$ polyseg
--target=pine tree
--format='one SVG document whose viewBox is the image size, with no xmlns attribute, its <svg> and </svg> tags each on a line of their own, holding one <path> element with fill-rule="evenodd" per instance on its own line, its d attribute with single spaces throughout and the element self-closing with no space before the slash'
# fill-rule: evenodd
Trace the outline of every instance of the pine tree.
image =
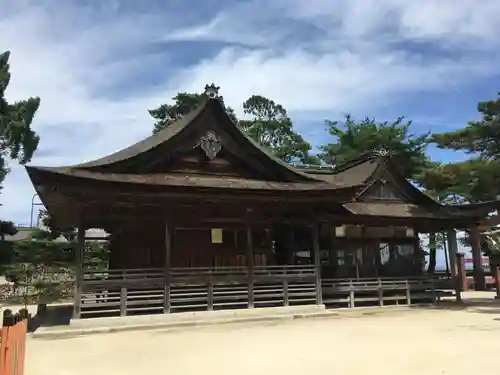
<svg viewBox="0 0 500 375">
<path fill-rule="evenodd" d="M 31 125 L 36 112 L 40 104 L 40 99 L 36 97 L 31 98 L 11 104 L 6 101 L 5 93 L 10 82 L 9 61 L 10 52 L 5 52 L 0 55 L 0 183 L 2 182 L 9 170 L 7 165 L 6 158 L 18 161 L 21 165 L 30 161 L 37 148 L 39 141 L 38 135 L 31 129 Z"/>
</svg>

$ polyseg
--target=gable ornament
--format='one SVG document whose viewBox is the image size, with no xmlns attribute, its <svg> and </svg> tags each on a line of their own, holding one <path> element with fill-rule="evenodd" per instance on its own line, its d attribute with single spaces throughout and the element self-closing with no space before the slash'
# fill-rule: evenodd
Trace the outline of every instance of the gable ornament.
<svg viewBox="0 0 500 375">
<path fill-rule="evenodd" d="M 213 130 L 208 130 L 205 135 L 200 138 L 200 142 L 199 144 L 201 148 L 205 153 L 207 157 L 211 160 L 215 158 L 222 148 L 220 141 L 220 139 Z"/>
<path fill-rule="evenodd" d="M 374 153 L 379 156 L 385 157 L 387 156 L 391 156 L 391 152 L 390 149 L 384 146 L 383 146 L 379 148 L 374 150 Z"/>
<path fill-rule="evenodd" d="M 220 98 L 219 97 L 219 92 L 220 86 L 217 86 L 213 83 L 210 85 L 207 84 L 204 91 L 205 95 L 212 99 Z"/>
</svg>

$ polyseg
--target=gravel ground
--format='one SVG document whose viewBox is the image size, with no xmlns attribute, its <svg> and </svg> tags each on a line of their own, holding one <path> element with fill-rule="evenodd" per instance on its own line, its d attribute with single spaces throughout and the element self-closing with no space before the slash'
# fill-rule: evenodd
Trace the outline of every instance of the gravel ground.
<svg viewBox="0 0 500 375">
<path fill-rule="evenodd" d="M 391 311 L 355 317 L 344 316 L 335 318 L 306 319 L 269 324 L 261 323 L 230 325 L 167 331 L 126 332 L 57 340 L 28 339 L 26 375 L 103 375 L 154 374 L 185 375 L 201 373 L 222 375 L 271 374 L 301 375 L 311 373 L 321 374 L 420 375 L 446 374 L 461 375 L 476 373 L 490 375 L 499 374 L 498 359 L 493 353 L 500 337 L 500 304 L 492 301 L 492 294 L 488 294 L 488 303 L 477 302 L 466 309 L 446 308 Z"/>
</svg>

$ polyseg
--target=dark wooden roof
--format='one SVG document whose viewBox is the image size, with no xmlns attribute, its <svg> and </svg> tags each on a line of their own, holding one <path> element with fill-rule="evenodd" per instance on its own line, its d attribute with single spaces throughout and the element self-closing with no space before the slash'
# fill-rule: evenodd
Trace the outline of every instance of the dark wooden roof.
<svg viewBox="0 0 500 375">
<path fill-rule="evenodd" d="M 288 182 L 324 183 L 313 175 L 309 175 L 285 163 L 273 155 L 271 151 L 261 146 L 249 136 L 237 125 L 231 120 L 221 102 L 216 98 L 210 98 L 204 95 L 200 104 L 196 109 L 159 132 L 129 147 L 99 159 L 75 165 L 62 167 L 48 167 L 28 166 L 27 170 L 31 177 L 37 169 L 47 172 L 43 175 L 48 178 L 48 173 L 82 176 L 85 170 L 85 178 L 93 178 L 92 173 L 99 172 L 94 179 L 105 179 L 107 173 L 113 181 L 131 182 L 126 175 L 131 174 L 142 176 L 150 183 L 155 183 L 160 179 L 149 177 L 147 167 L 153 163 L 163 160 L 168 161 L 197 146 L 206 131 L 213 130 L 217 133 L 222 148 L 227 149 L 232 153 L 241 153 L 241 157 L 249 164 L 254 163 L 263 174 L 261 179 Z M 116 174 L 123 174 L 122 178 Z"/>
<path fill-rule="evenodd" d="M 443 205 L 423 193 L 402 175 L 390 156 L 374 153 L 366 153 L 354 160 L 335 167 L 331 170 L 304 170 L 285 163 L 273 155 L 271 151 L 260 145 L 231 120 L 219 98 L 204 95 L 199 106 L 193 111 L 159 132 L 129 147 L 99 159 L 71 166 L 53 167 L 27 166 L 26 169 L 42 201 L 50 212 L 55 200 L 60 204 L 69 200 L 62 190 L 76 188 L 86 192 L 94 190 L 109 189 L 119 192 L 133 188 L 141 192 L 147 188 L 170 189 L 181 195 L 183 186 L 192 193 L 197 189 L 207 192 L 247 191 L 278 195 L 282 192 L 285 197 L 310 195 L 311 203 L 320 196 L 343 205 L 347 211 L 355 215 L 429 219 L 482 218 L 498 207 L 498 202 L 490 202 L 482 204 L 449 206 Z M 398 199 L 392 201 L 368 199 L 366 192 L 377 182 L 389 183 L 397 191 Z M 173 168 L 179 161 L 187 163 L 186 159 L 195 157 L 199 170 Z M 208 166 L 224 165 L 232 168 L 230 172 L 216 173 Z M 193 150 L 199 153 L 193 157 Z"/>
<path fill-rule="evenodd" d="M 218 98 L 204 95 L 199 106 L 188 114 L 159 132 L 129 147 L 99 159 L 75 165 L 58 167 L 36 166 L 25 166 L 30 178 L 41 200 L 56 221 L 68 223 L 74 222 L 83 205 L 100 200 L 95 196 L 109 193 L 108 205 L 112 205 L 113 193 L 119 200 L 134 194 L 139 201 L 141 194 L 149 198 L 153 195 L 174 197 L 179 196 L 185 197 L 233 194 L 243 195 L 254 194 L 264 199 L 286 198 L 293 200 L 315 199 L 335 201 L 340 195 L 349 196 L 351 186 L 343 184 L 333 184 L 294 168 L 274 156 L 271 151 L 261 146 L 243 131 L 228 115 L 222 103 Z M 208 140 L 216 149 L 206 148 Z"/>
<path fill-rule="evenodd" d="M 458 205 L 445 205 L 435 200 L 420 190 L 401 174 L 390 155 L 384 155 L 374 152 L 370 152 L 362 155 L 356 159 L 336 167 L 329 172 L 323 170 L 319 171 L 307 170 L 309 174 L 314 175 L 318 178 L 338 186 L 358 186 L 353 191 L 351 202 L 344 203 L 344 207 L 350 212 L 357 215 L 368 216 L 393 217 L 403 218 L 456 219 L 470 218 L 471 220 L 483 218 L 493 211 L 500 208 L 500 201 Z M 382 180 L 389 183 L 398 193 L 400 200 L 384 200 L 363 199 L 363 194 L 375 183 Z"/>
<path fill-rule="evenodd" d="M 32 180 L 38 182 L 42 183 L 49 175 L 53 177 L 74 177 L 76 182 L 82 182 L 85 180 L 143 185 L 182 187 L 216 188 L 233 189 L 272 190 L 280 190 L 293 191 L 297 190 L 304 191 L 319 190 L 332 192 L 350 186 L 329 184 L 323 181 L 305 182 L 288 182 L 257 180 L 253 179 L 212 176 L 195 176 L 175 174 L 149 174 L 145 175 L 102 172 L 96 172 L 78 168 L 66 167 L 50 168 L 52 167 L 27 167 L 28 172 Z"/>
</svg>

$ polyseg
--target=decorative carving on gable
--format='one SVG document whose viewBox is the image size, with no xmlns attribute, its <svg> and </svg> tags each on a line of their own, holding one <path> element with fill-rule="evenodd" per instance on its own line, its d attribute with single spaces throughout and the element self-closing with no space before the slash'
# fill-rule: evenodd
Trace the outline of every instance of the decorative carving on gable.
<svg viewBox="0 0 500 375">
<path fill-rule="evenodd" d="M 214 99 L 219 98 L 219 92 L 220 86 L 216 86 L 213 82 L 211 85 L 206 84 L 204 93 L 210 98 Z"/>
<path fill-rule="evenodd" d="M 384 157 L 387 156 L 391 156 L 391 152 L 390 149 L 384 146 L 383 146 L 379 148 L 372 151 L 376 154 L 376 155 Z"/>
<path fill-rule="evenodd" d="M 211 160 L 215 158 L 222 148 L 220 141 L 220 139 L 213 130 L 208 130 L 205 135 L 200 138 L 200 145 L 201 149 L 205 152 L 206 156 Z"/>
</svg>

